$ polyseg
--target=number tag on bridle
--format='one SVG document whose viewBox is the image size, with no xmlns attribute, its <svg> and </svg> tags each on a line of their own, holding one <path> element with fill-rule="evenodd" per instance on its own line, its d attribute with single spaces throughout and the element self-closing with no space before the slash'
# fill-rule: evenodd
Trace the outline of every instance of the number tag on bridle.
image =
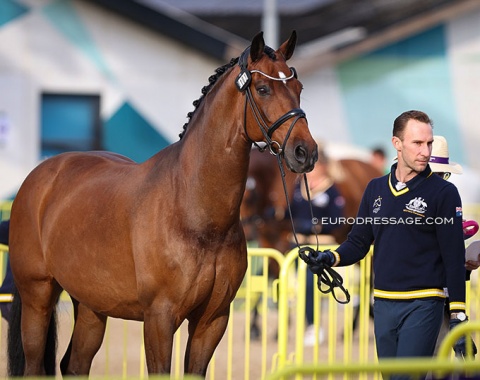
<svg viewBox="0 0 480 380">
<path fill-rule="evenodd" d="M 235 80 L 235 84 L 240 92 L 244 92 L 251 82 L 251 73 L 247 70 L 242 70 Z"/>
</svg>

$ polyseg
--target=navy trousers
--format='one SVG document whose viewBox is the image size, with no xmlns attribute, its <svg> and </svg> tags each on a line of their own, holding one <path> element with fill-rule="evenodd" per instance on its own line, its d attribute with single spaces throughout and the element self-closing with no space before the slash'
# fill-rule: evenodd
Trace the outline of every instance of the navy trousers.
<svg viewBox="0 0 480 380">
<path fill-rule="evenodd" d="M 374 328 L 377 353 L 379 360 L 388 358 L 411 357 L 431 357 L 433 356 L 438 335 L 441 327 L 444 316 L 444 307 L 445 301 L 438 299 L 417 299 L 405 301 L 395 301 L 376 298 L 374 304 Z M 408 376 L 391 376 L 390 379 L 408 379 Z"/>
</svg>

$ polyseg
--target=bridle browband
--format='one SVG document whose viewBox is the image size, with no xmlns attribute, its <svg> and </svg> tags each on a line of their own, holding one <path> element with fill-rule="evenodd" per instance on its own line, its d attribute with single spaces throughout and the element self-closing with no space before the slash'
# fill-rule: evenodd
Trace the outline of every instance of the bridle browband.
<svg viewBox="0 0 480 380">
<path fill-rule="evenodd" d="M 285 146 L 296 123 L 300 118 L 306 118 L 305 112 L 299 108 L 295 108 L 286 113 L 278 119 L 270 126 L 266 123 L 253 97 L 250 89 L 250 85 L 252 81 L 252 73 L 257 73 L 275 81 L 286 81 L 297 77 L 297 71 L 292 67 L 290 67 L 291 75 L 287 77 L 273 77 L 259 70 L 248 70 L 248 56 L 250 52 L 250 46 L 241 54 L 238 63 L 241 70 L 235 81 L 238 90 L 246 95 L 244 114 L 244 129 L 248 138 L 262 153 L 266 147 L 261 147 L 249 137 L 246 128 L 246 122 L 247 104 L 248 104 L 263 135 L 270 153 L 277 157 L 277 161 L 281 175 L 293 232 L 294 239 L 299 250 L 299 254 L 300 258 L 307 262 L 314 252 L 313 248 L 306 246 L 301 247 L 297 238 L 286 184 L 285 175 L 281 161 Z M 323 293 L 331 293 L 336 301 L 340 303 L 347 303 L 351 300 L 348 291 L 343 286 L 343 279 L 333 268 L 323 266 L 318 274 L 318 288 Z M 274 132 L 284 123 L 293 118 L 294 118 L 289 128 L 282 145 L 276 141 L 271 139 Z M 304 175 L 304 181 L 306 188 L 312 219 L 313 220 L 313 213 L 306 175 Z M 335 288 L 339 288 L 346 296 L 346 301 L 340 301 L 335 294 Z M 318 250 L 318 234 L 315 232 L 317 243 L 317 252 Z M 322 283 L 328 287 L 325 291 L 322 287 Z M 276 144 L 276 150 L 272 147 Z"/>
<path fill-rule="evenodd" d="M 259 70 L 248 70 L 248 56 L 250 52 L 250 46 L 241 54 L 238 63 L 241 70 L 235 81 L 238 90 L 246 95 L 244 115 L 244 126 L 245 132 L 250 141 L 258 148 L 263 151 L 266 147 L 260 147 L 257 142 L 253 141 L 248 135 L 246 128 L 246 112 L 248 104 L 264 137 L 271 154 L 275 155 L 279 155 L 283 154 L 285 146 L 292 131 L 297 121 L 302 118 L 306 118 L 305 112 L 299 108 L 294 108 L 282 116 L 269 127 L 267 123 L 263 117 L 261 112 L 253 97 L 250 87 L 252 80 L 252 73 L 257 73 L 275 81 L 286 81 L 298 77 L 295 69 L 291 67 L 291 75 L 287 77 L 273 77 Z M 282 145 L 276 141 L 271 139 L 273 134 L 283 123 L 293 118 L 295 119 L 292 122 Z"/>
</svg>

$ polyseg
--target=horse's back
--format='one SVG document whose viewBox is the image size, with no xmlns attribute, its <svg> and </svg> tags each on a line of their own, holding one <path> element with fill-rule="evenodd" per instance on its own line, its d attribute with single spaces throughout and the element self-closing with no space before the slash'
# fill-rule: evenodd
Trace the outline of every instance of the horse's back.
<svg viewBox="0 0 480 380">
<path fill-rule="evenodd" d="M 355 217 L 362 199 L 364 191 L 371 180 L 378 177 L 382 176 L 382 174 L 379 170 L 369 163 L 362 160 L 354 159 L 341 159 L 338 162 L 341 167 L 342 174 L 340 178 L 335 181 L 336 185 L 346 202 L 344 211 L 346 217 Z M 344 239 L 342 236 L 342 242 Z"/>
<path fill-rule="evenodd" d="M 27 177 L 19 189 L 12 206 L 11 224 L 13 232 L 17 231 L 16 224 L 22 222 L 22 231 L 29 222 L 33 224 L 41 222 L 47 212 L 64 207 L 69 207 L 69 201 L 93 202 L 97 201 L 93 196 L 100 196 L 102 191 L 100 187 L 102 182 L 109 181 L 116 177 L 120 180 L 131 174 L 133 166 L 137 165 L 131 160 L 118 154 L 98 151 L 99 152 L 68 152 L 49 158 L 38 165 Z M 97 191 L 91 191 L 91 196 L 84 199 L 78 198 L 77 192 L 97 186 Z"/>
</svg>

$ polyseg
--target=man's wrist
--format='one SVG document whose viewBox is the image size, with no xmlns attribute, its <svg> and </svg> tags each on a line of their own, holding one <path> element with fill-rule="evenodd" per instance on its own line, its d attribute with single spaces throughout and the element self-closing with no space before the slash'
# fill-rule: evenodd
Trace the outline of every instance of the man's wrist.
<svg viewBox="0 0 480 380">
<path fill-rule="evenodd" d="M 468 318 L 467 315 L 463 312 L 454 312 L 450 313 L 450 319 L 457 319 L 461 321 L 465 321 L 469 319 Z"/>
</svg>

